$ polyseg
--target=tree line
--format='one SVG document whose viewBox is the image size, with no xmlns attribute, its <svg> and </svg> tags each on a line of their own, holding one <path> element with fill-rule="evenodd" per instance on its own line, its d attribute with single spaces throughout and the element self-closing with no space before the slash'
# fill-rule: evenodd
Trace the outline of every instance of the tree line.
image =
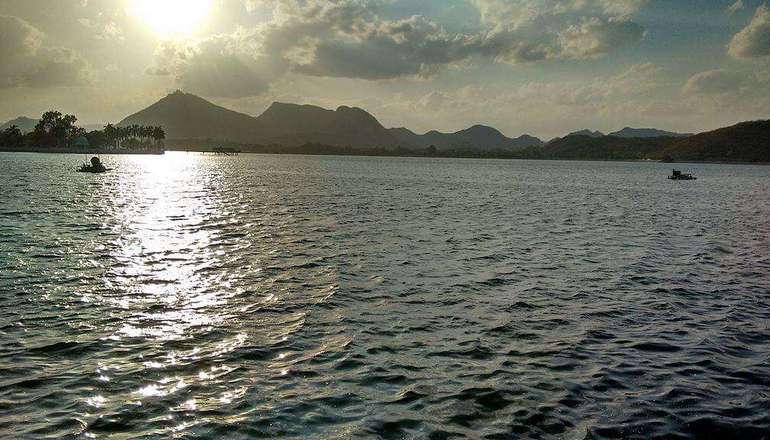
<svg viewBox="0 0 770 440">
<path fill-rule="evenodd" d="M 90 148 L 141 149 L 162 147 L 165 136 L 163 127 L 134 125 L 123 127 L 108 124 L 101 130 L 88 131 L 76 125 L 77 120 L 76 116 L 55 111 L 49 111 L 44 113 L 32 131 L 25 133 L 17 126 L 11 126 L 0 132 L 0 147 L 13 148 L 69 148 L 78 146 L 82 143 L 82 139 L 86 139 Z"/>
</svg>

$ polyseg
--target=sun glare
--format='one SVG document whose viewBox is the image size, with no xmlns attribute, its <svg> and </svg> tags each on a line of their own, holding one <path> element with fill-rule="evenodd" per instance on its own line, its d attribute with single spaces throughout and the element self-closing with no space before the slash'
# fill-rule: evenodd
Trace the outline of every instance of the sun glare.
<svg viewBox="0 0 770 440">
<path fill-rule="evenodd" d="M 191 36 L 195 31 L 208 16 L 211 10 L 213 0 L 130 0 L 127 10 L 130 15 L 140 19 L 157 33 L 164 38 L 182 36 Z"/>
</svg>

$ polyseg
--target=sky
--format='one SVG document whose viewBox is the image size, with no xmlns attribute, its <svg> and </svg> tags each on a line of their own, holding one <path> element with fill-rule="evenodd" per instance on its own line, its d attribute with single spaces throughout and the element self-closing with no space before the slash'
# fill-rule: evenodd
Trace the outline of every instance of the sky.
<svg viewBox="0 0 770 440">
<path fill-rule="evenodd" d="M 626 127 L 650 127 L 683 132 L 700 132 L 746 120 L 770 118 L 770 8 L 761 0 L 225 0 L 0 0 L 0 122 L 21 116 L 37 117 L 50 108 L 77 115 L 82 124 L 117 122 L 177 89 L 201 96 L 223 106 L 255 116 L 275 101 L 317 105 L 331 109 L 342 105 L 363 107 L 388 127 L 406 127 L 420 133 L 434 129 L 453 132 L 477 124 L 492 125 L 510 137 L 526 133 L 547 139 L 585 128 L 607 132 Z"/>
</svg>

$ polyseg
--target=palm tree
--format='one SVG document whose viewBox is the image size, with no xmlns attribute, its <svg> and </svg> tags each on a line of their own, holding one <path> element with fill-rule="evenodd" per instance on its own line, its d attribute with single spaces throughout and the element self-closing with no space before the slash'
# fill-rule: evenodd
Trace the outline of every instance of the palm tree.
<svg viewBox="0 0 770 440">
<path fill-rule="evenodd" d="M 135 138 L 136 138 L 140 136 L 141 132 L 141 128 L 138 124 L 134 124 L 131 126 L 130 135 Z"/>
<path fill-rule="evenodd" d="M 128 127 L 117 127 L 116 130 L 116 136 L 118 140 L 119 146 L 119 147 L 122 146 L 123 141 L 127 139 L 129 130 Z"/>
<path fill-rule="evenodd" d="M 162 142 L 165 138 L 165 133 L 164 129 L 160 126 L 155 126 L 157 127 L 151 127 L 153 140 L 154 138 L 156 145 L 156 146 L 162 144 Z"/>
<path fill-rule="evenodd" d="M 117 142 L 118 140 L 118 129 L 111 124 L 107 124 L 104 128 L 103 132 L 106 138 L 108 144 L 112 145 L 113 147 L 118 148 Z"/>
</svg>

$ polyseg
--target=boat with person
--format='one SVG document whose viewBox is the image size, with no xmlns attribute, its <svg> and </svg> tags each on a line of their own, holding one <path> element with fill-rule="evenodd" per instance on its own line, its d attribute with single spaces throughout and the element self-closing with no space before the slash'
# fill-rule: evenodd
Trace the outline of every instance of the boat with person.
<svg viewBox="0 0 770 440">
<path fill-rule="evenodd" d="M 672 172 L 672 175 L 668 177 L 668 179 L 673 180 L 697 180 L 697 178 L 691 174 L 687 173 L 683 173 L 681 172 L 683 171 L 674 169 Z"/>
<path fill-rule="evenodd" d="M 103 173 L 111 170 L 111 168 L 106 168 L 98 157 L 95 156 L 90 159 L 90 165 L 85 163 L 80 166 L 77 170 L 78 172 L 100 174 L 98 173 Z"/>
</svg>

